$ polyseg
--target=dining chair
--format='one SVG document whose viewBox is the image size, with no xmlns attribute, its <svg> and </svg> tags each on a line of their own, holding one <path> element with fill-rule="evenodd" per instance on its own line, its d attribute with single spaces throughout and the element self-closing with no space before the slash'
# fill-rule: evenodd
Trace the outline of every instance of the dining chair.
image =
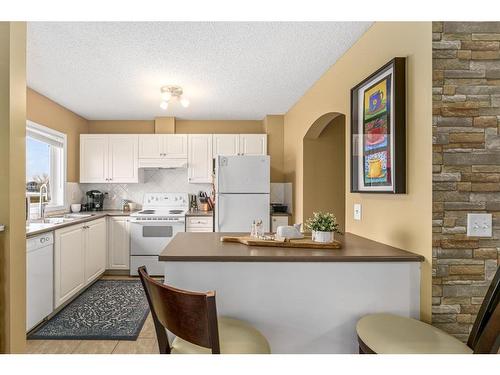
<svg viewBox="0 0 500 375">
<path fill-rule="evenodd" d="M 141 266 L 138 271 L 150 308 L 156 332 L 160 354 L 270 354 L 270 347 L 268 341 L 259 331 L 247 323 L 240 320 L 217 316 L 216 308 L 215 291 L 204 293 L 186 291 L 162 284 L 149 276 L 145 267 Z M 167 330 L 176 336 L 170 346 Z"/>
<path fill-rule="evenodd" d="M 500 344 L 500 267 L 499 267 L 489 287 L 472 328 L 466 344 L 456 338 L 429 324 L 413 319 L 390 314 L 373 314 L 365 316 L 359 320 L 356 327 L 360 354 L 490 354 L 497 354 Z"/>
</svg>

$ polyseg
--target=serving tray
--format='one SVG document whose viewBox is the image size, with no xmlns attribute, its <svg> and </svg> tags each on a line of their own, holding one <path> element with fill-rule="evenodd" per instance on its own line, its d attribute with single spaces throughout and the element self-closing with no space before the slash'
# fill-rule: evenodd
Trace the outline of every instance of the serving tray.
<svg viewBox="0 0 500 375">
<path fill-rule="evenodd" d="M 341 249 L 341 243 L 338 241 L 334 241 L 330 243 L 322 243 L 313 241 L 311 238 L 294 239 L 288 240 L 268 240 L 260 239 L 249 236 L 223 236 L 219 239 L 223 242 L 227 242 L 240 243 L 249 246 L 281 247 L 292 248 L 301 248 L 324 249 Z"/>
</svg>

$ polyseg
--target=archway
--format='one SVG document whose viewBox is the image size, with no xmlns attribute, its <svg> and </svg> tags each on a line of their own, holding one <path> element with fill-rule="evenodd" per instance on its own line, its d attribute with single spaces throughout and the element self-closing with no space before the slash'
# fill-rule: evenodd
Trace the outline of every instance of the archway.
<svg viewBox="0 0 500 375">
<path fill-rule="evenodd" d="M 303 139 L 303 217 L 304 221 L 316 211 L 331 212 L 335 214 L 339 223 L 340 230 L 345 231 L 345 115 L 332 112 L 321 116 L 312 124 Z"/>
</svg>

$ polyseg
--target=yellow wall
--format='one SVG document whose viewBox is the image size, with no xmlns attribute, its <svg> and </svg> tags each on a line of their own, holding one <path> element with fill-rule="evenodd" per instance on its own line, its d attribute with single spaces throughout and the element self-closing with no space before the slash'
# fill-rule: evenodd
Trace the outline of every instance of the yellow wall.
<svg viewBox="0 0 500 375">
<path fill-rule="evenodd" d="M 88 133 L 93 134 L 133 134 L 154 133 L 155 125 L 154 120 L 88 120 Z"/>
<path fill-rule="evenodd" d="M 341 232 L 345 231 L 345 159 L 345 116 L 337 116 L 327 123 L 320 133 L 316 134 L 316 126 L 322 126 L 321 121 L 316 121 L 314 127 L 304 136 L 303 151 L 303 171 L 304 175 L 303 196 L 303 217 L 310 217 L 316 211 L 331 212 L 335 214 Z"/>
<path fill-rule="evenodd" d="M 284 182 L 283 165 L 283 153 L 284 131 L 284 115 L 267 115 L 263 121 L 263 125 L 264 131 L 267 135 L 267 143 L 268 153 L 271 157 L 270 165 L 271 171 L 271 182 Z"/>
<path fill-rule="evenodd" d="M 262 121 L 254 120 L 182 120 L 176 119 L 175 124 L 175 132 L 179 134 L 206 134 L 217 133 L 221 134 L 256 133 L 264 133 Z"/>
<path fill-rule="evenodd" d="M 88 132 L 88 124 L 87 120 L 46 97 L 29 88 L 27 90 L 27 119 L 39 124 L 59 131 L 67 135 L 67 177 L 69 182 L 79 182 L 79 135 Z"/>
<path fill-rule="evenodd" d="M 303 220 L 303 138 L 312 123 L 326 112 L 337 112 L 346 115 L 346 144 L 350 145 L 350 89 L 394 57 L 407 56 L 407 194 L 402 195 L 378 194 L 356 194 L 346 193 L 346 231 L 424 255 L 426 260 L 422 267 L 421 296 L 421 318 L 429 322 L 431 314 L 431 201 L 432 197 L 431 176 L 432 135 L 431 130 L 432 115 L 431 111 L 432 47 L 431 22 L 380 22 L 373 25 L 305 94 L 285 115 L 284 154 L 284 167 L 287 180 L 293 182 L 295 191 L 294 208 L 298 222 Z M 353 221 L 353 203 L 362 203 L 362 221 Z M 346 171 L 350 171 L 350 147 L 346 147 Z M 350 191 L 350 175 L 346 173 L 346 192 Z"/>
<path fill-rule="evenodd" d="M 26 175 L 25 168 L 26 102 L 26 22 L 0 22 L 0 180 L 0 223 L 5 224 L 6 228 L 4 232 L 0 232 L 0 353 L 23 353 L 25 349 L 26 303 L 26 256 L 25 203 L 24 199 Z"/>
</svg>

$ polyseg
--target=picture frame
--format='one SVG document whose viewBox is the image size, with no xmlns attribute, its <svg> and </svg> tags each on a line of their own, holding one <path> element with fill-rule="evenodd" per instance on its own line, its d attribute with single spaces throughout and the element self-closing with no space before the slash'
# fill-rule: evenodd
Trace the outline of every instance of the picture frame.
<svg viewBox="0 0 500 375">
<path fill-rule="evenodd" d="M 406 193 L 406 57 L 396 57 L 351 89 L 351 193 L 377 193 L 402 194 Z"/>
</svg>

